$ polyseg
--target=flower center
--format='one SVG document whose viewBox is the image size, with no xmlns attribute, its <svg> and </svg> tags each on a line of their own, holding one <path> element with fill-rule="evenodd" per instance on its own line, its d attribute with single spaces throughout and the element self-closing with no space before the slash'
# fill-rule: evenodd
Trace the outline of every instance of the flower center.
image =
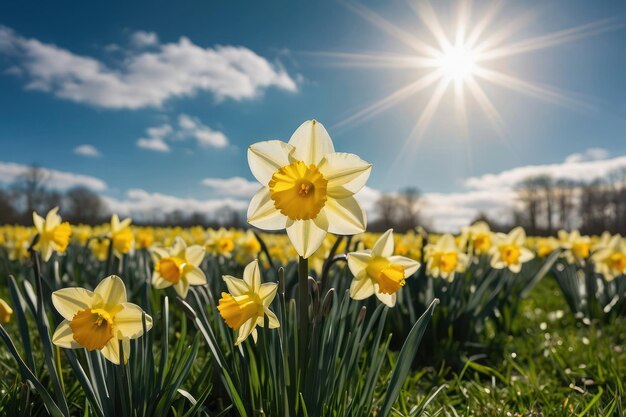
<svg viewBox="0 0 626 417">
<path fill-rule="evenodd" d="M 485 234 L 479 234 L 475 237 L 474 242 L 474 248 L 476 253 L 480 254 L 486 252 L 490 247 L 491 243 L 491 239 L 489 235 Z"/>
<path fill-rule="evenodd" d="M 73 337 L 76 342 L 90 351 L 102 349 L 113 336 L 112 316 L 106 310 L 102 309 L 86 309 L 77 313 L 69 323 L 73 333 Z"/>
<path fill-rule="evenodd" d="M 283 167 L 274 173 L 268 185 L 270 190 L 270 195 L 276 208 L 284 215 L 293 220 L 309 220 L 315 218 L 324 206 L 327 198 L 327 181 L 315 165 L 312 164 L 308 166 L 302 161 L 297 161 L 289 165 Z"/>
<path fill-rule="evenodd" d="M 589 249 L 589 244 L 583 243 L 574 243 L 572 247 L 572 251 L 574 254 L 576 258 L 581 259 L 587 258 L 589 255 L 590 247 Z"/>
<path fill-rule="evenodd" d="M 509 265 L 513 265 L 519 263 L 519 259 L 521 252 L 519 248 L 516 245 L 508 244 L 500 247 L 501 258 L 505 264 Z"/>
<path fill-rule="evenodd" d="M 440 270 L 445 273 L 449 273 L 455 271 L 458 263 L 458 254 L 455 252 L 439 252 L 434 255 L 434 265 L 439 267 Z"/>
<path fill-rule="evenodd" d="M 223 238 L 219 240 L 218 245 L 219 249 L 221 253 L 229 253 L 233 251 L 234 247 L 234 243 L 232 239 L 228 238 Z"/>
<path fill-rule="evenodd" d="M 218 308 L 220 314 L 229 327 L 236 330 L 240 327 L 247 321 L 252 318 L 264 315 L 263 306 L 258 297 L 252 295 L 246 294 L 234 297 L 230 294 L 222 291 L 222 297 L 219 301 L 217 309 Z"/>
<path fill-rule="evenodd" d="M 368 265 L 366 269 L 368 275 L 378 283 L 380 292 L 387 294 L 392 294 L 398 291 L 401 287 L 405 285 L 404 267 L 400 265 L 390 263 L 385 257 L 376 257 Z"/>
<path fill-rule="evenodd" d="M 622 271 L 623 273 L 626 268 L 626 254 L 620 253 L 615 253 L 610 256 L 609 261 L 612 268 L 613 269 L 621 273 Z"/>
<path fill-rule="evenodd" d="M 174 284 L 178 283 L 182 275 L 185 265 L 184 260 L 178 257 L 170 257 L 159 260 L 156 266 L 156 269 L 163 278 L 168 281 Z"/>
</svg>

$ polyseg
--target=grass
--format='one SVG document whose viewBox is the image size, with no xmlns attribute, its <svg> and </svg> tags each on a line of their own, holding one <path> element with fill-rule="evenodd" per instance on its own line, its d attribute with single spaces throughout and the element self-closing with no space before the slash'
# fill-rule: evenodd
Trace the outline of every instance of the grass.
<svg viewBox="0 0 626 417">
<path fill-rule="evenodd" d="M 608 324 L 594 323 L 585 324 L 574 319 L 553 279 L 546 276 L 523 302 L 522 312 L 516 319 L 516 334 L 505 336 L 497 346 L 493 355 L 474 359 L 461 372 L 450 375 L 445 365 L 437 369 L 430 368 L 414 375 L 405 385 L 404 402 L 398 406 L 400 416 L 408 416 L 412 406 L 424 398 L 424 393 L 443 385 L 443 389 L 427 409 L 431 415 L 468 416 L 622 416 L 626 403 L 624 384 L 626 380 L 626 317 L 618 317 Z"/>
</svg>

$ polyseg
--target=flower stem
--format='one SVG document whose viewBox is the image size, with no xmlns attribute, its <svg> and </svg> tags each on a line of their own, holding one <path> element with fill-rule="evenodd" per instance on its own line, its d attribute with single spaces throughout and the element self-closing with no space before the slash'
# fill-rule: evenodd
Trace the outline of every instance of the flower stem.
<svg viewBox="0 0 626 417">
<path fill-rule="evenodd" d="M 305 375 L 308 362 L 308 354 L 309 312 L 308 270 L 308 259 L 299 256 L 298 273 L 298 283 L 299 301 L 298 305 L 299 313 L 299 356 L 300 384 L 301 388 L 305 380 Z"/>
</svg>

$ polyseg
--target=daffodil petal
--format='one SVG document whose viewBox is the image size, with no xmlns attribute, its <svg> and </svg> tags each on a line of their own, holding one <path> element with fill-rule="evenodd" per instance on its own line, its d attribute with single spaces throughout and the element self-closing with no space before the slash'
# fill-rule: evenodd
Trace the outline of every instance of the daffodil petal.
<svg viewBox="0 0 626 417">
<path fill-rule="evenodd" d="M 294 150 L 292 145 L 276 140 L 272 140 L 255 143 L 248 148 L 248 162 L 253 175 L 263 186 L 267 186 L 274 173 L 282 167 L 290 164 L 290 156 Z"/>
<path fill-rule="evenodd" d="M 311 220 L 288 221 L 287 228 L 286 228 L 289 238 L 297 253 L 304 258 L 310 257 L 321 245 L 327 233 L 328 224 L 326 218 L 320 219 L 323 212 L 322 210 L 316 219 L 322 227 L 319 226 L 317 221 Z"/>
<path fill-rule="evenodd" d="M 381 302 L 389 307 L 394 307 L 396 303 L 397 297 L 397 293 L 389 294 L 381 293 L 380 291 L 376 291 L 375 293 L 377 298 L 378 298 Z"/>
<path fill-rule="evenodd" d="M 126 294 L 126 289 L 124 284 L 120 277 L 113 275 L 111 275 L 100 282 L 95 289 L 94 293 L 98 294 L 102 299 L 105 305 L 115 305 L 123 303 L 127 301 Z"/>
<path fill-rule="evenodd" d="M 280 212 L 275 206 L 268 189 L 264 187 L 259 190 L 252 198 L 247 211 L 247 219 L 250 224 L 264 230 L 280 230 L 285 229 L 287 221 L 287 217 Z"/>
<path fill-rule="evenodd" d="M 35 212 L 33 212 L 33 222 L 38 232 L 38 233 L 42 233 L 44 230 L 44 221 L 43 217 L 42 217 Z"/>
<path fill-rule="evenodd" d="M 317 165 L 326 154 L 334 153 L 334 146 L 328 133 L 322 124 L 315 120 L 308 120 L 298 127 L 289 140 L 289 144 L 295 148 L 294 153 L 295 159 L 305 162 L 308 165 L 313 164 Z"/>
<path fill-rule="evenodd" d="M 268 283 L 270 282 L 261 284 L 258 291 L 258 295 L 261 299 L 263 303 L 264 307 L 266 307 L 270 305 L 275 297 L 276 293 L 278 287 L 276 283 Z"/>
<path fill-rule="evenodd" d="M 117 333 L 117 339 L 126 338 L 133 339 L 143 335 L 143 324 L 142 317 L 144 312 L 138 305 L 131 303 L 121 303 L 122 309 L 115 315 L 114 320 L 115 326 Z M 152 318 L 146 314 L 146 330 L 150 330 L 152 327 Z"/>
<path fill-rule="evenodd" d="M 75 287 L 77 288 L 67 288 L 56 291 L 52 293 L 52 301 L 55 308 L 64 319 L 68 320 L 72 320 L 76 313 L 89 308 L 96 302 L 101 299 L 98 295 L 97 298 L 94 293 L 86 289 Z"/>
<path fill-rule="evenodd" d="M 401 265 L 404 269 L 405 278 L 406 278 L 414 274 L 420 267 L 420 263 L 412 259 L 406 257 L 400 256 L 391 256 L 387 259 L 393 264 Z"/>
<path fill-rule="evenodd" d="M 206 252 L 205 248 L 199 245 L 193 245 L 186 248 L 185 253 L 185 258 L 188 264 L 192 265 L 196 267 L 200 265 L 204 258 Z"/>
<path fill-rule="evenodd" d="M 201 269 L 196 266 L 188 265 L 185 269 L 185 276 L 190 285 L 202 285 L 206 284 L 206 277 L 204 273 Z"/>
<path fill-rule="evenodd" d="M 343 199 L 328 199 L 325 206 L 322 211 L 324 211 L 328 219 L 328 231 L 332 233 L 343 235 L 352 235 L 364 232 L 366 228 L 367 220 L 365 212 L 355 198 L 351 196 Z"/>
<path fill-rule="evenodd" d="M 180 297 L 184 299 L 187 296 L 189 288 L 189 282 L 185 279 L 180 279 L 175 285 L 174 283 L 174 288 L 177 293 Z"/>
<path fill-rule="evenodd" d="M 229 293 L 234 296 L 239 296 L 248 292 L 249 292 L 249 287 L 247 283 L 243 280 L 229 275 L 223 275 L 223 279 L 227 287 Z"/>
<path fill-rule="evenodd" d="M 374 294 L 374 284 L 372 280 L 367 277 L 360 279 L 354 279 L 350 286 L 350 295 L 352 299 L 357 300 L 362 300 L 367 298 Z"/>
<path fill-rule="evenodd" d="M 325 156 L 320 163 L 318 168 L 328 182 L 327 187 L 328 196 L 335 198 L 344 198 L 352 195 L 361 190 L 369 178 L 371 171 L 371 164 L 363 160 L 354 154 L 346 153 L 332 153 Z"/>
<path fill-rule="evenodd" d="M 157 247 L 153 247 L 152 249 L 151 247 L 151 253 L 152 257 L 155 262 L 161 259 L 166 258 L 170 255 L 169 254 L 165 249 Z"/>
<path fill-rule="evenodd" d="M 280 323 L 275 313 L 270 310 L 266 308 L 264 311 L 268 318 L 268 328 L 272 329 L 273 328 L 278 328 L 280 327 Z M 265 319 L 263 316 L 263 324 L 264 326 L 264 321 Z"/>
<path fill-rule="evenodd" d="M 115 364 L 118 365 L 120 364 L 120 350 L 119 346 L 120 340 L 114 337 L 109 340 L 109 341 L 101 350 L 101 352 L 106 359 Z M 130 340 L 123 340 L 124 360 L 126 364 L 130 355 Z"/>
<path fill-rule="evenodd" d="M 56 227 L 61 223 L 61 219 L 59 215 L 57 214 L 59 209 L 58 207 L 55 207 L 48 212 L 46 217 L 45 224 L 46 229 L 48 230 L 52 229 Z"/>
<path fill-rule="evenodd" d="M 256 318 L 251 318 L 242 324 L 242 326 L 238 329 L 238 333 L 237 338 L 235 344 L 236 346 L 240 344 L 252 333 L 256 326 Z"/>
<path fill-rule="evenodd" d="M 73 333 L 68 320 L 63 320 L 56 329 L 52 337 L 52 342 L 57 346 L 64 348 L 73 349 L 82 347 L 74 340 Z"/>
<path fill-rule="evenodd" d="M 176 236 L 172 245 L 170 249 L 171 253 L 177 256 L 185 251 L 187 246 L 184 240 L 180 236 Z"/>
<path fill-rule="evenodd" d="M 393 255 L 394 250 L 394 246 L 393 229 L 388 229 L 384 234 L 380 236 L 373 246 L 372 251 L 372 256 L 389 257 Z"/>
<path fill-rule="evenodd" d="M 152 278 L 152 285 L 157 289 L 163 289 L 169 287 L 174 284 L 172 282 L 164 279 L 158 272 L 154 272 Z"/>
<path fill-rule="evenodd" d="M 254 293 L 258 293 L 261 278 L 259 268 L 258 263 L 255 259 L 245 267 L 243 275 L 243 279 L 249 287 Z"/>
<path fill-rule="evenodd" d="M 361 252 L 352 252 L 347 255 L 348 266 L 352 274 L 356 277 L 363 271 L 365 271 L 368 265 L 372 258 L 371 253 Z"/>
</svg>

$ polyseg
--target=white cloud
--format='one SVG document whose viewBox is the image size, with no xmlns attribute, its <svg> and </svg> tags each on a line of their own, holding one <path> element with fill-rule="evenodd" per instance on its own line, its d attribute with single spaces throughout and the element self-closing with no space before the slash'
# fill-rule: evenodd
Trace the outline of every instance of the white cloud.
<svg viewBox="0 0 626 417">
<path fill-rule="evenodd" d="M 589 161 L 603 160 L 609 158 L 609 153 L 606 149 L 602 148 L 591 148 L 581 153 L 575 153 L 570 155 L 566 157 L 565 162 L 570 163 Z"/>
<path fill-rule="evenodd" d="M 183 139 L 190 137 L 196 140 L 199 146 L 204 147 L 211 147 L 222 148 L 228 145 L 228 140 L 225 134 L 219 131 L 214 130 L 200 122 L 197 118 L 193 118 L 185 114 L 181 114 L 178 120 L 180 129 L 177 133 L 177 136 Z"/>
<path fill-rule="evenodd" d="M 477 217 L 481 212 L 492 218 L 503 221 L 509 221 L 511 213 L 517 203 L 515 189 L 518 184 L 528 178 L 547 175 L 557 180 L 567 180 L 586 183 L 607 178 L 613 171 L 626 169 L 626 157 L 619 157 L 607 159 L 608 153 L 605 149 L 593 148 L 582 153 L 570 155 L 563 163 L 524 166 L 503 171 L 499 173 L 467 178 L 464 182 L 464 191 L 450 194 L 428 193 L 424 194 L 424 203 L 423 214 L 431 221 L 434 228 L 440 231 L 457 231 Z"/>
<path fill-rule="evenodd" d="M 156 33 L 152 32 L 140 31 L 135 31 L 131 36 L 131 41 L 132 45 L 140 48 L 142 47 L 155 46 L 159 44 L 159 39 Z"/>
<path fill-rule="evenodd" d="M 26 83 L 25 89 L 47 92 L 59 98 L 104 108 L 119 109 L 135 109 L 160 106 L 169 98 L 193 96 L 201 92 L 211 92 L 217 100 L 229 99 L 240 100 L 258 97 L 265 89 L 273 87 L 292 92 L 298 91 L 296 81 L 278 64 L 274 64 L 247 48 L 239 46 L 219 46 L 203 48 L 183 36 L 177 42 L 159 43 L 157 35 L 144 32 L 134 33 L 132 43 L 150 43 L 150 50 L 122 49 L 124 59 L 109 64 L 92 57 L 79 55 L 52 44 L 47 44 L 35 39 L 23 37 L 8 27 L 0 25 L 0 53 L 12 58 L 11 67 L 18 69 Z"/>
<path fill-rule="evenodd" d="M 76 147 L 73 151 L 75 154 L 88 157 L 96 157 L 96 158 L 101 156 L 100 152 L 95 146 L 87 144 L 83 144 Z"/>
<path fill-rule="evenodd" d="M 209 218 L 214 218 L 218 211 L 226 206 L 236 211 L 242 212 L 246 210 L 248 205 L 248 201 L 232 199 L 214 199 L 202 200 L 191 198 L 182 198 L 160 193 L 151 193 L 141 189 L 131 189 L 126 192 L 125 198 L 119 199 L 106 196 L 103 197 L 110 210 L 121 215 L 130 216 L 137 220 L 144 221 L 159 221 L 164 219 L 165 215 L 177 210 L 188 215 L 192 213 L 201 213 L 205 215 Z"/>
<path fill-rule="evenodd" d="M 169 152 L 171 147 L 164 141 L 173 131 L 172 125 L 167 124 L 163 125 L 146 129 L 146 136 L 148 137 L 143 137 L 137 140 L 136 145 L 141 148 L 159 152 Z"/>
<path fill-rule="evenodd" d="M 91 189 L 95 191 L 103 191 L 107 189 L 107 184 L 100 179 L 91 176 L 56 170 L 45 168 L 40 168 L 44 173 L 46 180 L 46 186 L 50 188 L 63 191 L 78 186 L 83 186 Z M 0 183 L 9 184 L 17 180 L 28 171 L 32 167 L 26 165 L 8 162 L 0 162 Z"/>
<path fill-rule="evenodd" d="M 248 181 L 247 179 L 240 177 L 232 177 L 230 178 L 206 178 L 201 181 L 202 185 L 209 187 L 217 193 L 224 196 L 247 197 L 251 197 L 260 189 L 261 185 L 255 181 Z"/>
<path fill-rule="evenodd" d="M 145 149 L 162 152 L 168 152 L 171 150 L 170 146 L 167 142 L 183 141 L 189 139 L 195 140 L 200 147 L 206 148 L 210 147 L 223 148 L 229 144 L 228 139 L 224 133 L 213 129 L 205 125 L 198 119 L 182 113 L 178 118 L 178 123 L 176 128 L 169 124 L 148 128 L 146 131 L 146 137 L 139 138 L 136 145 Z"/>
</svg>

